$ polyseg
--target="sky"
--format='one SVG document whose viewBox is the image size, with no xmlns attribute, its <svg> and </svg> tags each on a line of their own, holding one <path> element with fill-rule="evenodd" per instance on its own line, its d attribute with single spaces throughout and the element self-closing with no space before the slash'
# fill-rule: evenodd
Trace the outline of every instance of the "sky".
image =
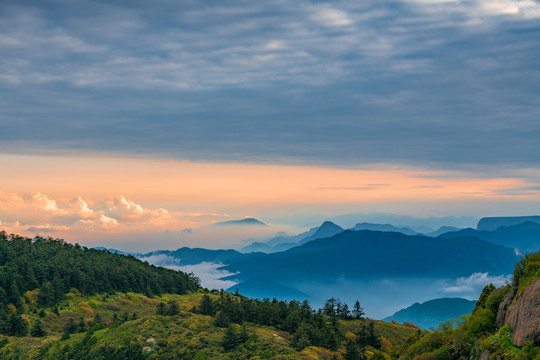
<svg viewBox="0 0 540 360">
<path fill-rule="evenodd" d="M 0 2 L 0 190 L 0 227 L 22 235 L 48 235 L 91 246 L 109 246 L 129 250 L 149 250 L 187 246 L 221 247 L 252 236 L 266 236 L 277 231 L 300 231 L 322 218 L 351 213 L 389 213 L 422 217 L 520 215 L 539 214 L 540 191 L 540 1 L 481 0 L 311 1 L 113 1 L 5 1 Z M 216 232 L 210 223 L 250 216 L 263 220 L 269 227 Z"/>
</svg>

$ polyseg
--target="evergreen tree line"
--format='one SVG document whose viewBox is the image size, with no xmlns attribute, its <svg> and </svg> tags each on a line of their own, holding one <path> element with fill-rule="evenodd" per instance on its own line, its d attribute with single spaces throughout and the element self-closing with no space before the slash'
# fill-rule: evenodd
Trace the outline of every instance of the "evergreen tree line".
<svg viewBox="0 0 540 360">
<path fill-rule="evenodd" d="M 141 293 L 150 296 L 166 293 L 184 294 L 199 288 L 199 280 L 192 275 L 151 265 L 134 257 L 111 253 L 107 251 L 92 249 L 67 243 L 62 240 L 42 237 L 26 238 L 0 231 L 0 333 L 5 335 L 24 336 L 28 333 L 28 323 L 20 317 L 23 311 L 21 298 L 27 291 L 38 290 L 37 301 L 39 307 L 50 308 L 58 304 L 73 287 L 84 295 L 90 295 L 98 293 L 131 292 Z"/>
<path fill-rule="evenodd" d="M 358 301 L 354 304 L 353 311 L 349 311 L 347 305 L 334 298 L 327 301 L 323 308 L 316 311 L 312 309 L 308 301 L 299 302 L 294 300 L 290 302 L 266 299 L 261 300 L 251 299 L 238 295 L 221 292 L 219 298 L 214 301 L 208 294 L 204 295 L 199 306 L 192 310 L 200 314 L 215 316 L 215 326 L 229 328 L 231 324 L 243 324 L 247 322 L 262 325 L 272 326 L 278 329 L 286 331 L 293 335 L 293 344 L 299 350 L 311 345 L 324 347 L 331 350 L 336 350 L 344 339 L 339 329 L 339 320 L 363 319 L 364 312 Z M 380 338 L 375 330 L 373 322 L 364 322 L 359 328 L 356 338 L 358 347 L 364 347 L 370 345 L 376 348 L 380 348 Z"/>
</svg>

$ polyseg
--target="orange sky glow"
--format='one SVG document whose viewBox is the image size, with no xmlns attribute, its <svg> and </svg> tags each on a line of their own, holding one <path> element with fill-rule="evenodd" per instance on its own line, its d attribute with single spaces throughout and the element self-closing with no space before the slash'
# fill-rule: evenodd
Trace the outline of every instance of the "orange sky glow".
<svg viewBox="0 0 540 360">
<path fill-rule="evenodd" d="M 100 239 L 121 239 L 127 244 L 133 236 L 162 234 L 164 239 L 161 247 L 174 247 L 178 244 L 208 246 L 209 239 L 186 234 L 183 230 L 189 228 L 194 233 L 204 233 L 207 225 L 214 222 L 251 216 L 267 221 L 275 216 L 313 211 L 330 215 L 358 211 L 366 212 L 374 210 L 420 216 L 427 215 L 490 215 L 494 211 L 503 212 L 508 203 L 517 200 L 532 207 L 540 201 L 540 191 L 534 189 L 536 185 L 518 177 L 477 178 L 470 175 L 384 165 L 370 166 L 354 169 L 343 169 L 308 166 L 294 166 L 228 163 L 198 163 L 186 161 L 136 158 L 1 155 L 0 160 L 4 174 L 0 180 L 0 226 L 8 231 L 26 235 L 44 234 L 89 244 Z M 265 231 L 288 230 L 287 226 L 277 223 Z M 236 233 L 235 238 L 249 234 Z"/>
</svg>

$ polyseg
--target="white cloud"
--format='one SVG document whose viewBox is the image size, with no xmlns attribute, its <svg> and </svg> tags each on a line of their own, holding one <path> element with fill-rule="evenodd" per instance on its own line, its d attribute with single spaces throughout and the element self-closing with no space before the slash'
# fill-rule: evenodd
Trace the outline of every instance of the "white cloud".
<svg viewBox="0 0 540 360">
<path fill-rule="evenodd" d="M 142 260 L 154 265 L 163 267 L 188 273 L 194 273 L 201 281 L 202 286 L 209 289 L 226 289 L 236 284 L 236 282 L 225 280 L 220 280 L 221 278 L 233 275 L 235 274 L 222 270 L 217 269 L 225 265 L 219 263 L 203 262 L 199 264 L 191 265 L 181 265 L 181 260 L 170 256 L 166 254 L 157 254 L 152 256 L 138 257 Z"/>
<path fill-rule="evenodd" d="M 176 266 L 172 265 L 165 266 L 165 267 L 189 273 L 193 272 L 201 281 L 201 285 L 206 288 L 211 289 L 226 289 L 236 284 L 237 283 L 229 280 L 220 280 L 221 278 L 233 275 L 235 274 L 227 271 L 217 269 L 224 265 L 217 263 L 202 262 L 202 263 L 195 265 Z"/>
<path fill-rule="evenodd" d="M 489 276 L 488 273 L 474 273 L 468 277 L 463 277 L 459 278 L 452 282 L 446 284 L 446 285 L 442 290 L 445 292 L 455 294 L 477 294 L 481 292 L 482 288 L 491 283 L 497 287 L 503 286 L 506 283 L 510 281 L 512 275 L 502 276 Z"/>
</svg>

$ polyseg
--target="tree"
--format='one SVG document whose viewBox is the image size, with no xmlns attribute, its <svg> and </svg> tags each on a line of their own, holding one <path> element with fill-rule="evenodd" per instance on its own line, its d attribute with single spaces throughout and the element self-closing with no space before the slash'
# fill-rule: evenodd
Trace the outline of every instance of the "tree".
<svg viewBox="0 0 540 360">
<path fill-rule="evenodd" d="M 346 351 L 344 357 L 345 360 L 356 360 L 360 359 L 360 354 L 356 345 L 353 341 L 349 340 L 346 342 L 345 349 Z"/>
<path fill-rule="evenodd" d="M 215 314 L 215 307 L 211 298 L 206 294 L 202 297 L 202 298 L 199 309 L 198 310 L 199 313 L 205 315 L 209 315 L 214 316 Z"/>
<path fill-rule="evenodd" d="M 12 336 L 17 336 L 22 337 L 27 335 L 28 331 L 28 323 L 18 314 L 16 312 L 12 312 L 9 317 L 8 321 L 9 325 L 9 330 L 8 334 Z"/>
<path fill-rule="evenodd" d="M 30 333 L 32 337 L 43 337 L 47 335 L 47 334 L 43 327 L 43 323 L 42 323 L 41 319 L 38 319 L 33 326 Z"/>
<path fill-rule="evenodd" d="M 225 350 L 225 351 L 229 351 L 233 349 L 237 346 L 238 342 L 238 337 L 237 333 L 233 324 L 232 324 L 228 326 L 227 330 L 226 330 L 222 339 L 222 345 Z"/>
<path fill-rule="evenodd" d="M 86 330 L 86 325 L 83 317 L 81 317 L 79 321 L 78 327 L 78 331 L 81 332 L 85 332 Z"/>
<path fill-rule="evenodd" d="M 362 319 L 364 315 L 364 311 L 362 307 L 360 305 L 359 301 L 357 300 L 354 305 L 353 307 L 352 314 L 356 319 Z"/>
<path fill-rule="evenodd" d="M 73 318 L 69 318 L 68 321 L 65 326 L 64 329 L 66 333 L 71 334 L 76 333 L 78 329 L 78 327 Z"/>
<path fill-rule="evenodd" d="M 308 336 L 306 325 L 305 323 L 301 323 L 293 337 L 293 341 L 292 342 L 294 347 L 299 351 L 303 350 L 306 346 L 307 347 L 311 345 L 311 343 Z"/>
<path fill-rule="evenodd" d="M 222 311 L 220 311 L 217 316 L 215 322 L 214 321 L 215 326 L 223 328 L 229 326 L 230 322 L 230 321 L 227 315 Z"/>
<path fill-rule="evenodd" d="M 373 321 L 370 321 L 369 325 L 368 326 L 368 335 L 367 333 L 368 339 L 368 344 L 372 346 L 377 349 L 381 347 L 381 342 L 380 338 L 376 332 L 375 330 L 375 326 Z"/>
<path fill-rule="evenodd" d="M 331 316 L 335 316 L 336 314 L 336 306 L 337 302 L 335 298 L 331 297 L 333 298 L 328 299 L 325 304 L 323 308 L 323 313 L 326 315 Z"/>
<path fill-rule="evenodd" d="M 167 304 L 166 313 L 167 315 L 172 316 L 177 315 L 180 313 L 178 304 L 176 300 L 172 300 Z"/>
<path fill-rule="evenodd" d="M 166 307 L 165 303 L 161 302 L 160 302 L 157 307 L 156 312 L 157 315 L 165 315 L 166 313 Z"/>
</svg>

